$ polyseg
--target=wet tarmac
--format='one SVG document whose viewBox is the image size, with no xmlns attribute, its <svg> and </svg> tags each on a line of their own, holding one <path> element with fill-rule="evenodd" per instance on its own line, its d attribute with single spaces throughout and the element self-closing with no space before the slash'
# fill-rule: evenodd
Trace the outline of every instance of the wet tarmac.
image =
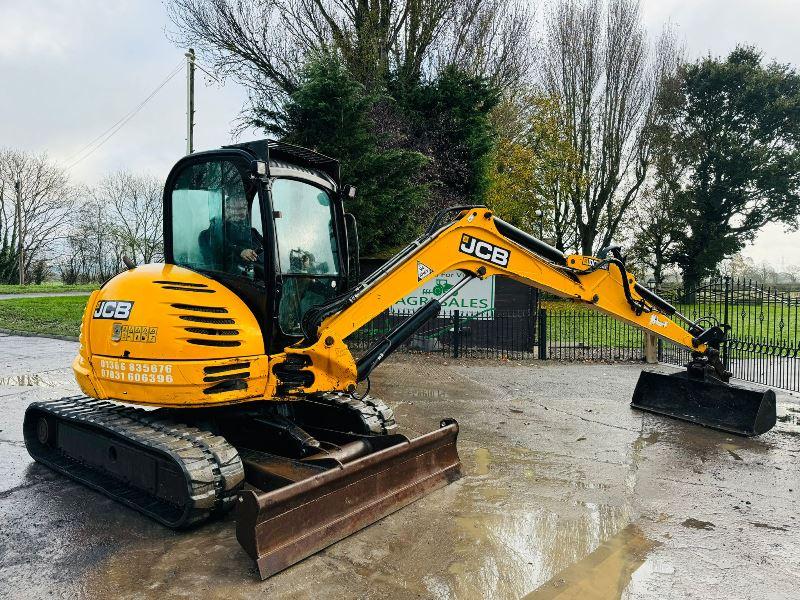
<svg viewBox="0 0 800 600">
<path fill-rule="evenodd" d="M 797 396 L 779 392 L 779 424 L 761 438 L 745 439 L 631 410 L 628 405 L 641 366 L 632 364 L 453 362 L 439 358 L 398 356 L 380 367 L 372 381 L 373 392 L 387 400 L 410 435 L 432 430 L 443 415 L 457 418 L 461 426 L 459 445 L 465 477 L 264 582 L 235 540 L 232 517 L 189 532 L 172 532 L 30 461 L 21 439 L 21 419 L 28 402 L 77 392 L 68 369 L 77 343 L 0 335 L 0 598 L 155 598 L 184 597 L 223 598 L 529 598 L 533 599 L 658 598 L 796 598 L 800 577 L 800 407 Z"/>
</svg>

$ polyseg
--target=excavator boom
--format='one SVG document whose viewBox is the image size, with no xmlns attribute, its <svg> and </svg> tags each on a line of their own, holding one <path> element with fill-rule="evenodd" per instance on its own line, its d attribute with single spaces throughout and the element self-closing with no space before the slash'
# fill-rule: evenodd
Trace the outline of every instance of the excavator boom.
<svg viewBox="0 0 800 600">
<path fill-rule="evenodd" d="M 291 381 L 284 382 L 287 392 L 304 393 L 334 390 L 348 392 L 429 318 L 439 313 L 441 303 L 471 279 L 504 276 L 566 299 L 578 302 L 690 350 L 715 370 L 721 379 L 728 379 L 718 359 L 718 348 L 725 338 L 721 327 L 703 328 L 687 319 L 666 301 L 637 283 L 633 274 L 627 271 L 619 253 L 604 257 L 567 255 L 498 218 L 486 207 L 457 207 L 457 217 L 441 225 L 441 215 L 424 234 L 350 292 L 307 312 L 303 324 L 307 342 L 287 348 L 285 357 L 277 359 L 291 365 L 303 365 L 295 371 L 305 371 L 307 384 L 292 388 Z M 396 329 L 380 340 L 357 361 L 351 355 L 345 341 L 347 337 L 408 293 L 445 272 L 460 270 L 467 276 L 437 300 L 428 301 Z M 678 325 L 679 320 L 689 327 Z"/>
</svg>

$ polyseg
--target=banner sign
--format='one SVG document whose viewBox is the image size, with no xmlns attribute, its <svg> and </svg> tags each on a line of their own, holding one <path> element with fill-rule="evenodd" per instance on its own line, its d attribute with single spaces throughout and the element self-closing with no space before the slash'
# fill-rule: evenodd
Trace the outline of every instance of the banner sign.
<svg viewBox="0 0 800 600">
<path fill-rule="evenodd" d="M 452 314 L 452 310 L 459 310 L 462 315 L 490 314 L 494 309 L 494 277 L 481 280 L 477 279 L 468 283 L 455 294 L 443 303 L 441 315 L 446 316 Z M 445 273 L 435 277 L 413 292 L 400 300 L 390 308 L 390 313 L 395 314 L 402 313 L 406 314 L 415 310 L 421 306 L 431 300 L 440 298 L 443 294 L 464 278 L 464 274 L 459 271 Z"/>
</svg>

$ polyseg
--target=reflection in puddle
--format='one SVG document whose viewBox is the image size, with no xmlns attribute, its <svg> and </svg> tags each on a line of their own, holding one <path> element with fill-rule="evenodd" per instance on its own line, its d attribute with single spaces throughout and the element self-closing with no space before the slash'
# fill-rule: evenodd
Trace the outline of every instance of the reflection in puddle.
<svg viewBox="0 0 800 600">
<path fill-rule="evenodd" d="M 562 571 L 535 591 L 525 596 L 526 600 L 569 599 L 594 600 L 606 600 L 620 598 L 636 572 L 644 563 L 650 551 L 661 544 L 647 539 L 637 525 L 632 524 L 626 527 L 615 536 L 601 543 L 596 549 L 581 560 Z"/>
<path fill-rule="evenodd" d="M 503 487 L 487 485 L 486 480 L 466 478 L 459 494 L 459 506 L 456 510 L 453 553 L 445 578 L 433 578 L 425 583 L 430 594 L 445 598 L 519 597 L 542 584 L 565 567 L 582 559 L 601 545 L 603 541 L 613 537 L 632 520 L 627 505 L 617 506 L 575 500 L 567 501 L 565 514 L 535 505 L 515 503 L 516 496 Z M 488 469 L 489 453 L 477 451 L 476 458 L 484 455 Z"/>
<path fill-rule="evenodd" d="M 730 443 L 720 443 L 719 447 L 727 452 L 734 460 L 739 461 L 743 460 L 741 456 L 737 451 L 741 451 L 743 448 L 740 446 Z"/>
<path fill-rule="evenodd" d="M 627 587 L 650 575 L 652 567 L 645 564 L 648 553 L 659 544 L 646 538 L 638 527 L 630 523 L 637 517 L 627 499 L 609 503 L 609 485 L 576 469 L 555 469 L 541 454 L 522 448 L 511 448 L 508 455 L 495 455 L 486 448 L 475 448 L 475 475 L 492 474 L 492 479 L 465 478 L 460 495 L 460 509 L 456 509 L 453 559 L 444 578 L 430 578 L 426 583 L 429 593 L 444 598 L 519 597 L 535 589 L 530 598 L 619 598 Z M 514 499 L 523 497 L 501 486 L 491 485 L 491 480 L 502 481 L 502 472 L 509 462 L 517 463 L 528 481 L 541 491 L 543 502 L 520 504 Z M 636 485 L 638 465 L 645 448 L 659 442 L 661 432 L 642 432 L 630 445 L 629 468 L 625 475 L 627 487 L 632 493 Z M 551 491 L 566 486 L 573 491 L 561 499 L 557 510 L 547 501 Z"/>
<path fill-rule="evenodd" d="M 641 462 L 641 456 L 642 452 L 645 448 L 658 442 L 662 433 L 654 431 L 646 434 L 642 431 L 634 442 L 631 444 L 629 468 L 625 478 L 626 488 L 633 493 L 635 489 L 638 478 L 639 463 Z"/>
<path fill-rule="evenodd" d="M 587 513 L 576 519 L 565 520 L 548 511 L 532 511 L 520 514 L 483 514 L 458 517 L 456 523 L 462 542 L 455 546 L 455 556 L 474 557 L 477 545 L 482 562 L 477 569 L 458 560 L 449 566 L 449 572 L 458 576 L 458 584 L 463 585 L 465 590 L 454 589 L 453 597 L 462 597 L 462 591 L 471 590 L 473 596 L 479 589 L 483 597 L 516 597 L 535 587 L 560 569 L 578 560 L 616 531 L 618 521 L 628 519 L 618 507 L 589 505 Z"/>
</svg>

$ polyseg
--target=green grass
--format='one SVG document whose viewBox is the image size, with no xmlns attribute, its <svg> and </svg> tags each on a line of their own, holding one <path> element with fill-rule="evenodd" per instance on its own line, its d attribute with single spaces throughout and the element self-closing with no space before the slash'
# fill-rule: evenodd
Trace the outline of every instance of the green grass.
<svg viewBox="0 0 800 600">
<path fill-rule="evenodd" d="M 23 298 L 4 300 L 0 301 L 0 329 L 6 329 L 25 332 L 78 337 L 80 324 L 87 298 L 79 296 L 54 297 Z"/>
<path fill-rule="evenodd" d="M 728 311 L 728 322 L 733 328 L 733 334 L 739 339 L 746 338 L 791 341 L 800 340 L 800 312 L 797 306 L 789 306 L 785 304 L 743 304 L 729 304 Z M 561 329 L 554 332 L 552 339 L 575 340 L 592 340 L 603 339 L 607 332 L 612 331 L 614 318 L 598 313 L 585 305 L 559 300 L 546 300 L 540 304 L 547 310 L 553 320 L 558 320 L 562 325 Z M 713 317 L 722 322 L 725 314 L 724 303 L 705 303 L 696 305 L 676 305 L 677 310 L 689 318 L 695 320 L 704 317 Z M 598 316 L 572 318 L 587 313 Z M 629 328 L 619 325 L 617 331 Z"/>
<path fill-rule="evenodd" d="M 59 283 L 44 283 L 42 284 L 33 284 L 21 286 L 20 285 L 0 284 L 0 294 L 15 294 L 38 293 L 52 293 L 78 291 L 92 291 L 99 288 L 99 284 L 95 283 L 85 284 L 66 285 Z"/>
</svg>

